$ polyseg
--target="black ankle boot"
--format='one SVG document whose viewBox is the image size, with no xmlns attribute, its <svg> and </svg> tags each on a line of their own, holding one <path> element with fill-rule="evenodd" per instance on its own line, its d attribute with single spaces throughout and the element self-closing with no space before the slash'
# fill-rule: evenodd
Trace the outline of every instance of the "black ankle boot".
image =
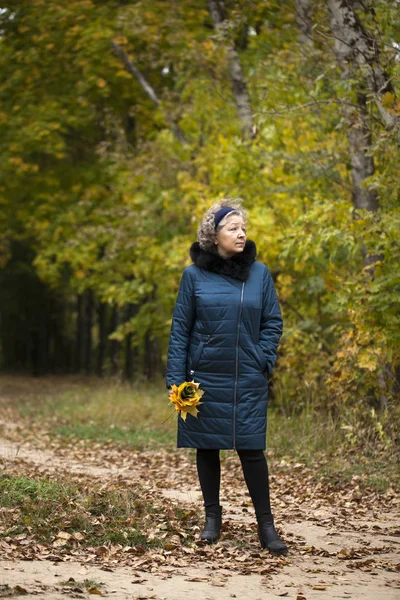
<svg viewBox="0 0 400 600">
<path fill-rule="evenodd" d="M 257 518 L 258 524 L 258 532 L 260 543 L 262 548 L 267 548 L 272 553 L 282 555 L 287 554 L 288 550 L 286 545 L 275 530 L 273 515 L 264 515 Z"/>
<path fill-rule="evenodd" d="M 204 529 L 200 535 L 200 539 L 205 541 L 209 544 L 216 543 L 219 537 L 222 524 L 222 508 L 223 507 L 219 506 L 211 511 L 206 511 L 206 521 Z"/>
</svg>

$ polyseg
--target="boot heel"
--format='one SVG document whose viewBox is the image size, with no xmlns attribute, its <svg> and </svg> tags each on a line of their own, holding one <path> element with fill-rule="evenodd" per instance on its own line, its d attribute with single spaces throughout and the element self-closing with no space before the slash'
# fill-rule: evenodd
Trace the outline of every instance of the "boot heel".
<svg viewBox="0 0 400 600">
<path fill-rule="evenodd" d="M 266 543 L 259 535 L 259 539 L 262 550 L 263 549 L 267 548 Z"/>
<path fill-rule="evenodd" d="M 288 548 L 275 529 L 272 515 L 267 515 L 258 518 L 258 534 L 261 548 L 267 549 L 272 553 L 278 555 L 286 555 L 288 552 Z"/>
</svg>

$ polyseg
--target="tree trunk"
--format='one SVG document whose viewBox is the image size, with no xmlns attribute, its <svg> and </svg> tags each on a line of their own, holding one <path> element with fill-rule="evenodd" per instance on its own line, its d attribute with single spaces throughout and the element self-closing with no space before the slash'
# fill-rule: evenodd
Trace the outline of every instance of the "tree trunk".
<svg viewBox="0 0 400 600">
<path fill-rule="evenodd" d="M 368 189 L 363 183 L 374 174 L 374 161 L 371 148 L 372 142 L 367 110 L 366 94 L 365 89 L 369 85 L 358 71 L 358 63 L 356 57 L 359 51 L 351 46 L 360 42 L 359 38 L 350 27 L 350 23 L 357 24 L 354 20 L 346 21 L 345 15 L 348 15 L 348 5 L 345 0 L 328 0 L 329 7 L 333 6 L 335 10 L 331 10 L 331 30 L 335 38 L 334 50 L 341 73 L 342 79 L 347 82 L 350 88 L 352 79 L 357 79 L 358 88 L 356 102 L 352 104 L 348 102 L 343 103 L 343 112 L 347 128 L 347 132 L 351 165 L 351 172 L 353 187 L 352 199 L 355 210 L 364 209 L 374 212 L 378 209 L 378 200 L 375 190 Z M 364 264 L 372 277 L 374 270 L 373 265 L 380 259 L 380 255 L 369 256 L 364 245 L 362 251 Z M 344 6 L 345 16 L 340 11 L 341 6 Z"/>
<path fill-rule="evenodd" d="M 143 371 L 145 376 L 148 380 L 153 381 L 159 376 L 163 374 L 163 367 L 161 357 L 160 346 L 159 341 L 157 337 L 153 337 L 151 333 L 147 332 L 145 337 L 144 360 Z"/>
<path fill-rule="evenodd" d="M 111 375 L 116 375 L 118 372 L 118 355 L 120 344 L 117 340 L 111 340 L 110 345 L 110 369 Z M 119 320 L 118 309 L 117 305 L 113 305 L 111 315 L 110 326 L 109 331 L 109 335 L 117 329 Z"/>
<path fill-rule="evenodd" d="M 327 4 L 331 14 L 331 30 L 335 39 L 335 54 L 342 68 L 349 71 L 356 65 L 363 70 L 369 90 L 373 97 L 385 126 L 389 130 L 394 130 L 398 141 L 400 141 L 400 116 L 391 113 L 382 103 L 382 96 L 388 92 L 394 95 L 394 89 L 387 74 L 381 66 L 380 55 L 380 46 L 373 33 L 364 29 L 356 11 L 362 10 L 367 14 L 373 15 L 373 5 L 367 1 L 362 2 L 355 0 L 327 0 Z"/>
<path fill-rule="evenodd" d="M 98 306 L 98 327 L 99 335 L 97 355 L 97 359 L 96 372 L 99 377 L 102 377 L 104 374 L 104 359 L 106 355 L 107 343 L 107 330 L 106 326 L 107 310 L 107 304 L 101 301 Z"/>
<path fill-rule="evenodd" d="M 374 160 L 371 151 L 372 138 L 367 115 L 366 96 L 362 93 L 358 93 L 357 98 L 358 108 L 344 104 L 344 113 L 347 125 L 347 133 L 349 144 L 352 171 L 353 195 L 353 204 L 356 209 L 364 209 L 375 212 L 378 208 L 378 201 L 376 192 L 363 186 L 365 180 L 374 174 L 375 170 L 374 165 Z"/>
<path fill-rule="evenodd" d="M 132 333 L 129 333 L 126 338 L 125 345 L 125 362 L 124 375 L 127 380 L 132 380 L 134 373 L 134 367 L 136 355 L 136 350 L 132 346 L 132 342 L 133 338 Z M 136 315 L 137 309 L 137 305 L 131 303 L 127 305 L 126 317 L 126 321 L 128 321 Z"/>
<path fill-rule="evenodd" d="M 244 138 L 255 138 L 255 127 L 253 121 L 253 116 L 250 98 L 245 81 L 239 56 L 233 42 L 229 42 L 229 69 L 232 87 L 239 118 L 242 123 L 242 130 Z M 209 0 L 209 10 L 216 30 L 223 28 L 228 22 L 225 6 L 223 0 Z"/>
<path fill-rule="evenodd" d="M 312 27 L 311 14 L 310 0 L 296 0 L 296 22 L 299 29 L 300 30 L 299 39 L 301 46 L 306 47 L 313 47 Z"/>
<path fill-rule="evenodd" d="M 92 336 L 93 314 L 94 303 L 93 294 L 92 290 L 86 290 L 84 294 L 85 301 L 84 324 L 85 350 L 84 348 L 84 362 L 83 364 L 86 374 L 91 374 L 92 370 Z"/>
<path fill-rule="evenodd" d="M 381 103 L 381 94 L 393 90 L 389 80 L 379 64 L 379 45 L 370 33 L 366 33 L 355 10 L 364 10 L 365 14 L 369 12 L 368 2 L 361 3 L 357 0 L 327 0 L 331 16 L 331 30 L 334 37 L 334 50 L 341 72 L 342 79 L 347 82 L 347 86 L 350 90 L 355 80 L 357 87 L 356 102 L 343 104 L 343 108 L 347 129 L 352 170 L 353 202 L 356 218 L 358 209 L 365 209 L 374 213 L 379 208 L 376 191 L 364 187 L 364 181 L 374 173 L 374 164 L 372 148 L 372 139 L 367 108 L 367 90 L 372 95 L 387 128 L 392 129 L 399 126 L 385 112 Z M 379 408 L 383 408 L 387 405 L 386 366 L 377 379 L 380 391 L 376 400 L 374 391 L 371 395 L 374 402 L 378 401 Z M 382 254 L 369 255 L 363 243 L 362 252 L 365 271 L 373 278 L 376 262 L 383 259 Z"/>
<path fill-rule="evenodd" d="M 76 334 L 76 338 L 75 369 L 79 374 L 82 370 L 84 362 L 85 349 L 84 346 L 85 339 L 84 332 L 84 303 L 82 294 L 78 294 L 77 299 L 77 307 Z"/>
<path fill-rule="evenodd" d="M 48 311 L 49 307 L 45 305 L 44 311 L 41 317 L 39 327 L 40 327 L 39 340 L 40 340 L 39 347 L 39 354 L 38 361 L 39 375 L 44 375 L 50 371 L 49 356 L 49 348 L 50 344 L 49 333 L 49 315 Z"/>
</svg>

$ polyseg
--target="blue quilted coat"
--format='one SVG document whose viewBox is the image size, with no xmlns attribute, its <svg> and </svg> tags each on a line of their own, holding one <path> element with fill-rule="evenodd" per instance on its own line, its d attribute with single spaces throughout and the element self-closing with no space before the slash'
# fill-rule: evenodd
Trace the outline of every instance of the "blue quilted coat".
<svg viewBox="0 0 400 600">
<path fill-rule="evenodd" d="M 204 392 L 197 419 L 188 413 L 186 421 L 178 416 L 178 447 L 190 447 L 208 449 L 266 449 L 266 418 L 268 394 L 268 377 L 272 372 L 282 331 L 282 317 L 271 274 L 265 264 L 255 261 L 256 249 L 254 242 L 247 240 L 244 251 L 228 259 L 222 257 L 215 251 L 203 251 L 196 241 L 189 250 L 194 263 L 183 271 L 173 316 L 169 342 L 166 381 L 167 387 L 194 379 Z"/>
</svg>

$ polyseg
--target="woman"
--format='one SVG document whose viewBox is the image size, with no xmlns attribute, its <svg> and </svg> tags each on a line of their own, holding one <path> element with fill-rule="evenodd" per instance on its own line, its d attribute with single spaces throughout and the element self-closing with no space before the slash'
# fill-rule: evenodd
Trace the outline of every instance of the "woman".
<svg viewBox="0 0 400 600">
<path fill-rule="evenodd" d="M 269 269 L 255 260 L 257 246 L 250 240 L 246 240 L 246 214 L 241 205 L 241 200 L 223 199 L 208 210 L 198 228 L 198 241 L 191 245 L 190 253 L 193 264 L 184 270 L 173 315 L 168 352 L 166 387 L 194 379 L 204 391 L 197 419 L 188 414 L 186 420 L 178 418 L 178 447 L 192 447 L 197 449 L 197 467 L 206 515 L 206 523 L 200 537 L 208 543 L 215 543 L 219 537 L 222 520 L 222 508 L 219 503 L 220 481 L 219 449 L 236 449 L 240 458 L 246 483 L 255 508 L 261 546 L 276 554 L 287 554 L 287 547 L 276 532 L 270 504 L 268 469 L 264 453 L 265 448 L 268 378 L 272 372 L 282 331 L 282 319 L 278 301 Z"/>
</svg>

